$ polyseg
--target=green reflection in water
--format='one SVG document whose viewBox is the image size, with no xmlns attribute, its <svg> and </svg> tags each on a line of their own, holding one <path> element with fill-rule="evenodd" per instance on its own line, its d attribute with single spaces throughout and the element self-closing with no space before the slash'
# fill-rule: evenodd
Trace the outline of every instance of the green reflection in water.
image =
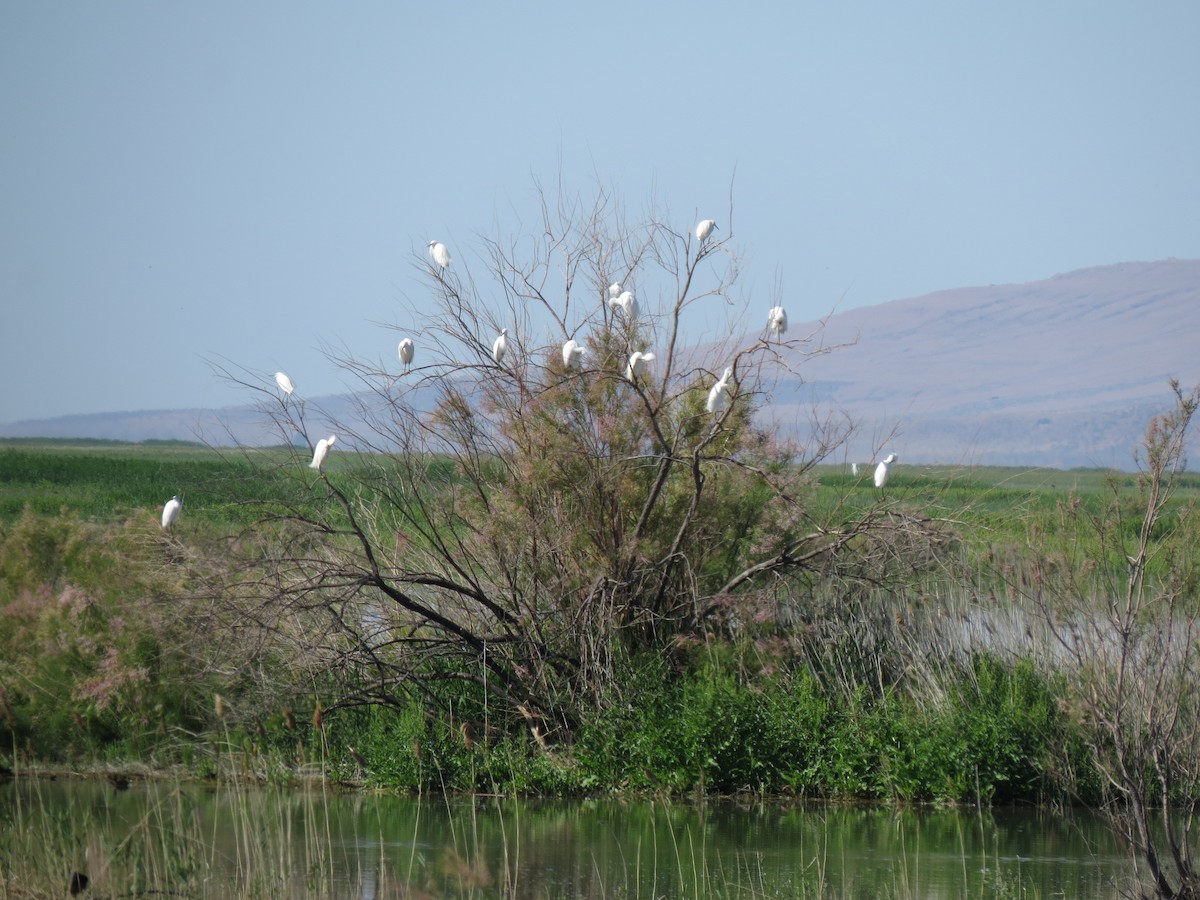
<svg viewBox="0 0 1200 900">
<path fill-rule="evenodd" d="M 63 896 L 71 871 L 87 872 L 94 897 L 158 890 L 203 897 L 255 896 L 404 897 L 420 896 L 605 897 L 1116 897 L 1131 875 L 1128 861 L 1100 823 L 1085 814 L 1058 816 L 1035 810 L 962 811 L 757 802 L 680 803 L 649 800 L 534 801 L 480 797 L 440 798 L 136 782 L 126 791 L 102 782 L 16 780 L 0 785 L 0 896 Z"/>
</svg>

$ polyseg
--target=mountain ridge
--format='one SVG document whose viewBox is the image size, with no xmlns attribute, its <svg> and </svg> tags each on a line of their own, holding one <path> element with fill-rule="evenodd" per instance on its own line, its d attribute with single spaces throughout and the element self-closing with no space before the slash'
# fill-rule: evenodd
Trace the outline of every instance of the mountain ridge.
<svg viewBox="0 0 1200 900">
<path fill-rule="evenodd" d="M 1034 282 L 952 289 L 837 314 L 828 321 L 824 340 L 834 342 L 858 339 L 852 345 L 807 362 L 801 372 L 808 384 L 837 383 L 821 394 L 854 414 L 861 432 L 888 434 L 897 425 L 903 433 L 889 445 L 910 461 L 952 462 L 967 453 L 993 464 L 1130 467 L 1132 451 L 1152 414 L 1171 406 L 1169 380 L 1176 377 L 1186 387 L 1200 381 L 1200 259 L 1093 266 Z M 869 458 L 882 448 L 852 445 L 849 453 Z"/>
</svg>

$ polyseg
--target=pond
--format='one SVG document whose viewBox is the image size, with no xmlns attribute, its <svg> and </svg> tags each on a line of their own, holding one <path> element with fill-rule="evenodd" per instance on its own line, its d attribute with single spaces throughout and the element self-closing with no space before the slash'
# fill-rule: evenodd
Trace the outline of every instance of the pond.
<svg viewBox="0 0 1200 900">
<path fill-rule="evenodd" d="M 1052 814 L 1037 809 L 943 810 L 752 800 L 692 803 L 651 799 L 539 801 L 489 797 L 394 796 L 373 793 L 136 781 L 128 785 L 91 780 L 22 778 L 0 783 L 0 896 L 64 896 L 73 871 L 88 875 L 91 898 L 158 894 L 195 897 L 581 897 L 1117 897 L 1132 873 L 1129 859 L 1098 820 L 1085 813 Z"/>
</svg>

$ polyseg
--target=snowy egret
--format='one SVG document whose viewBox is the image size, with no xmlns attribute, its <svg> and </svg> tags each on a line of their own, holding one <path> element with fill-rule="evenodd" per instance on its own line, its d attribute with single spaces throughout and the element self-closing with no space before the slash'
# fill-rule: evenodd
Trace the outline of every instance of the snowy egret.
<svg viewBox="0 0 1200 900">
<path fill-rule="evenodd" d="M 401 362 L 406 369 L 411 365 L 414 355 L 414 343 L 412 339 L 406 337 L 398 344 L 398 355 Z"/>
<path fill-rule="evenodd" d="M 857 476 L 859 474 L 859 470 L 858 463 L 852 461 L 851 466 L 851 471 L 853 476 Z"/>
<path fill-rule="evenodd" d="M 586 348 L 573 339 L 569 339 L 562 347 L 562 357 L 564 365 L 567 369 L 577 369 L 580 363 L 582 355 L 586 352 Z"/>
<path fill-rule="evenodd" d="M 787 317 L 786 312 L 782 306 L 775 306 L 770 309 L 768 320 L 768 328 L 775 336 L 780 336 L 786 332 L 787 328 Z"/>
<path fill-rule="evenodd" d="M 505 327 L 500 333 L 495 340 L 492 346 L 492 357 L 496 364 L 501 364 L 505 356 L 507 349 L 507 330 Z"/>
<path fill-rule="evenodd" d="M 699 222 L 696 226 L 695 231 L 695 235 L 698 241 L 702 243 L 709 237 L 713 230 L 717 228 L 715 221 L 711 219 L 706 219 Z"/>
<path fill-rule="evenodd" d="M 336 443 L 337 439 L 336 435 L 331 435 L 327 438 L 323 438 L 318 441 L 315 448 L 313 458 L 308 467 L 321 471 L 323 463 L 330 448 Z"/>
<path fill-rule="evenodd" d="M 165 529 L 172 529 L 178 519 L 182 508 L 182 502 L 176 494 L 164 506 L 161 518 L 161 527 Z"/>
<path fill-rule="evenodd" d="M 295 389 L 294 384 L 286 373 L 280 371 L 275 373 L 274 377 L 277 384 L 286 396 L 291 396 Z"/>
<path fill-rule="evenodd" d="M 728 400 L 727 391 L 728 383 L 733 373 L 732 367 L 726 367 L 721 379 L 716 382 L 710 390 L 706 404 L 706 410 L 710 413 L 715 413 L 723 409 L 727 404 Z"/>
<path fill-rule="evenodd" d="M 620 296 L 623 291 L 622 285 L 618 282 L 615 282 L 608 287 L 608 296 L 610 299 L 614 299 Z"/>
<path fill-rule="evenodd" d="M 619 307 L 626 318 L 631 322 L 637 319 L 638 315 L 638 304 L 632 292 L 625 290 L 618 297 L 608 299 L 609 305 Z"/>
<path fill-rule="evenodd" d="M 886 484 L 888 480 L 892 463 L 898 458 L 896 454 L 892 453 L 876 467 L 874 475 L 874 483 L 877 488 L 883 488 Z"/>
<path fill-rule="evenodd" d="M 626 371 L 626 378 L 633 383 L 637 377 L 641 376 L 644 372 L 647 364 L 655 359 L 654 353 L 639 351 L 634 353 L 630 356 Z"/>
<path fill-rule="evenodd" d="M 434 261 L 440 268 L 445 269 L 451 264 L 451 258 L 448 249 L 443 243 L 435 240 L 431 240 L 428 245 L 430 254 Z"/>
</svg>

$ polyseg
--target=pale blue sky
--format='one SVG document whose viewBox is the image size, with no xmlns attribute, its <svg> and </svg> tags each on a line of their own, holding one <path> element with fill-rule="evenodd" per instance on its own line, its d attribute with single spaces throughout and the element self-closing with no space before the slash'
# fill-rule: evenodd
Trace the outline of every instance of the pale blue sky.
<svg viewBox="0 0 1200 900">
<path fill-rule="evenodd" d="M 322 345 L 346 346 L 368 358 L 392 357 L 397 335 L 372 323 L 403 323 L 401 299 L 420 295 L 410 254 L 435 236 L 469 258 L 476 235 L 534 215 L 533 179 L 565 182 L 588 195 L 602 184 L 635 210 L 653 198 L 686 228 L 699 212 L 723 219 L 733 179 L 737 245 L 746 253 L 745 285 L 765 302 L 778 276 L 793 322 L 944 288 L 1034 280 L 1077 268 L 1129 260 L 1200 256 L 1199 3 L 1003 2 L 556 3 L 40 2 L 0 0 L 0 421 L 102 411 L 228 405 L 246 398 L 213 376 L 205 360 L 221 358 L 265 375 L 285 368 L 306 396 L 341 391 L 347 384 L 322 354 Z"/>
</svg>

